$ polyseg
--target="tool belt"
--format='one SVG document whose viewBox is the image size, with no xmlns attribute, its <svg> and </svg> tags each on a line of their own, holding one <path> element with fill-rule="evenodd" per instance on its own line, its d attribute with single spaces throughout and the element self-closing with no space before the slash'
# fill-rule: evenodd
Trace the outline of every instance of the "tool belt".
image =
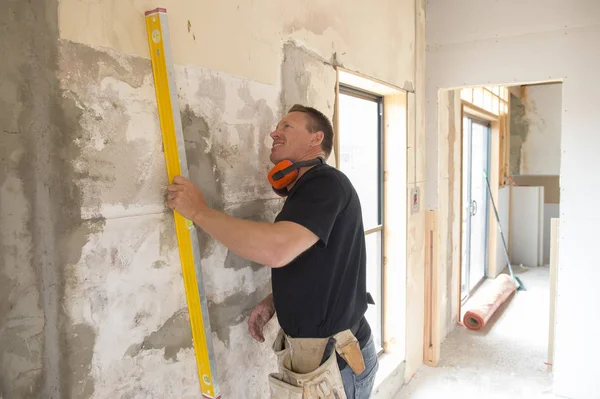
<svg viewBox="0 0 600 399">
<path fill-rule="evenodd" d="M 269 374 L 269 380 L 271 399 L 347 399 L 344 389 L 341 374 L 337 361 L 336 352 L 350 366 L 356 375 L 360 374 L 366 369 L 358 341 L 351 330 L 345 330 L 328 338 L 291 338 L 280 329 L 273 344 L 273 350 L 277 356 L 279 372 Z"/>
</svg>

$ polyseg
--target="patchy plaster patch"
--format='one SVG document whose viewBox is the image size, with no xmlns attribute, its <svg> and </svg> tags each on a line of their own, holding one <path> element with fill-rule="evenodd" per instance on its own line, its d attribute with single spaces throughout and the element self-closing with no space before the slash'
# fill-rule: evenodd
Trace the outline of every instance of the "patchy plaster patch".
<svg viewBox="0 0 600 399">
<path fill-rule="evenodd" d="M 219 367 L 220 385 L 223 398 L 269 398 L 268 374 L 277 371 L 276 358 L 271 348 L 279 327 L 276 315 L 264 328 L 265 343 L 259 343 L 253 339 L 248 330 L 247 317 L 237 324 L 230 327 L 228 344 L 219 339 L 217 334 L 213 332 L 213 340 Z"/>
<path fill-rule="evenodd" d="M 136 214 L 158 212 L 165 210 L 164 197 L 160 188 L 166 184 L 166 170 L 157 113 L 151 66 L 149 60 L 125 56 L 112 51 L 96 49 L 66 41 L 60 41 L 59 77 L 64 97 L 73 101 L 79 114 L 76 119 L 79 133 L 73 142 L 82 150 L 80 156 L 70 157 L 77 172 L 76 184 L 83 194 L 82 214 L 84 218 L 132 216 Z"/>
<path fill-rule="evenodd" d="M 190 177 L 196 185 L 202 187 L 202 193 L 208 205 L 213 208 L 219 209 L 223 209 L 223 200 L 222 187 L 223 183 L 220 172 L 216 167 L 217 155 L 213 143 L 209 127 L 205 119 L 193 113 L 188 105 L 181 114 L 187 159 L 190 171 Z"/>
<path fill-rule="evenodd" d="M 68 343 L 62 348 L 64 353 L 68 354 L 68 361 L 70 365 L 71 373 L 67 376 L 70 395 L 73 398 L 90 398 L 94 392 L 94 379 L 91 373 L 92 361 L 96 336 L 93 328 L 86 324 L 76 324 L 67 327 Z"/>
<path fill-rule="evenodd" d="M 8 161 L 8 175 L 0 186 L 0 226 L 8 227 L 0 230 L 0 396 L 4 393 L 9 397 L 13 396 L 26 398 L 35 396 L 42 388 L 44 325 L 43 308 L 40 303 L 39 278 L 32 264 L 32 237 L 27 223 L 30 213 L 30 205 L 23 192 L 23 183 L 14 172 L 14 161 L 19 162 L 24 153 L 16 149 L 12 154 L 13 162 Z"/>
<path fill-rule="evenodd" d="M 271 292 L 271 284 L 268 282 L 251 293 L 243 292 L 236 293 L 228 297 L 223 301 L 219 303 L 215 303 L 209 300 L 208 305 L 211 318 L 211 324 L 213 331 L 217 333 L 219 340 L 223 342 L 229 348 L 230 336 L 230 331 L 231 327 L 239 324 L 249 316 L 253 308 Z"/>
<path fill-rule="evenodd" d="M 65 301 L 71 322 L 75 325 L 86 327 L 95 333 L 90 373 L 94 380 L 94 392 L 101 397 L 119 397 L 137 384 L 155 385 L 156 381 L 150 381 L 154 372 L 179 380 L 186 379 L 198 389 L 194 353 L 186 349 L 190 347 L 185 337 L 191 334 L 189 325 L 182 311 L 186 306 L 185 293 L 181 276 L 181 268 L 176 241 L 167 238 L 174 222 L 171 213 L 128 218 L 106 219 L 101 231 L 90 234 L 89 241 L 84 245 L 81 259 L 70 268 Z M 179 362 L 186 364 L 188 368 L 172 368 L 174 355 Z M 87 338 L 85 342 L 78 342 L 72 347 L 77 349 L 84 348 L 91 341 Z M 171 394 L 179 397 L 181 392 L 179 388 Z M 156 392 L 169 392 L 162 387 Z M 140 350 L 136 354 L 134 345 L 138 345 Z M 150 396 L 158 395 L 153 390 Z M 177 346 L 186 350 L 176 350 Z M 172 243 L 164 245 L 165 241 Z"/>
<path fill-rule="evenodd" d="M 336 72 L 332 65 L 320 57 L 301 47 L 291 42 L 286 42 L 284 46 L 284 56 L 281 75 L 282 81 L 281 105 L 284 113 L 296 103 L 317 108 L 332 120 L 333 116 L 335 100 Z"/>
<path fill-rule="evenodd" d="M 279 90 L 272 86 L 198 68 L 176 68 L 177 78 L 184 116 L 189 116 L 191 125 L 187 128 L 191 136 L 195 135 L 187 144 L 186 150 L 190 158 L 199 158 L 200 165 L 197 176 L 192 176 L 203 192 L 221 195 L 222 204 L 247 202 L 261 198 L 269 199 L 275 197 L 266 178 L 271 165 L 269 158 L 272 141 L 269 136 L 277 122 Z"/>
<path fill-rule="evenodd" d="M 180 309 L 171 317 L 156 331 L 152 333 L 144 339 L 142 343 L 138 345 L 132 345 L 127 351 L 127 355 L 134 357 L 138 355 L 140 351 L 152 349 L 164 349 L 164 359 L 176 362 L 178 353 L 182 349 L 193 348 L 192 341 L 192 336 L 189 315 L 187 309 Z"/>
<path fill-rule="evenodd" d="M 511 94 L 510 105 L 510 154 L 510 175 L 517 175 L 521 174 L 522 153 L 521 150 L 523 142 L 527 139 L 527 135 L 529 131 L 529 122 L 526 116 L 526 106 L 521 100 L 521 99 Z"/>
</svg>

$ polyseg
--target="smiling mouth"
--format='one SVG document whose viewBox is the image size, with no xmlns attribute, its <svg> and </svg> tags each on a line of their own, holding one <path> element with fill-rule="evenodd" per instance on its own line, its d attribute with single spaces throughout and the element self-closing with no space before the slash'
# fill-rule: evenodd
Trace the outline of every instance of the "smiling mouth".
<svg viewBox="0 0 600 399">
<path fill-rule="evenodd" d="M 274 143 L 272 146 L 272 148 L 275 148 L 280 146 L 284 144 L 282 143 Z"/>
</svg>

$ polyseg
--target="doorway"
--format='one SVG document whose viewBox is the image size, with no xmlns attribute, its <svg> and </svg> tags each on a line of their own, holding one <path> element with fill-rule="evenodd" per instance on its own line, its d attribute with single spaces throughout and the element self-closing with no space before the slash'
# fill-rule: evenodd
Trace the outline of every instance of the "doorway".
<svg viewBox="0 0 600 399">
<path fill-rule="evenodd" d="M 488 189 L 486 180 L 488 179 L 490 166 L 490 145 L 491 127 L 489 122 L 465 115 L 462 124 L 463 160 L 462 169 L 462 204 L 463 210 L 462 227 L 461 300 L 465 301 L 478 286 L 488 276 Z"/>
</svg>

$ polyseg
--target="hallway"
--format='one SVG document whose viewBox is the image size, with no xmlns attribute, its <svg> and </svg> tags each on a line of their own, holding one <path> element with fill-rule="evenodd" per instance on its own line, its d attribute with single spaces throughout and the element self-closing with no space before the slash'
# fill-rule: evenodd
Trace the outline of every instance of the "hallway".
<svg viewBox="0 0 600 399">
<path fill-rule="evenodd" d="M 438 367 L 434 368 L 422 366 L 410 383 L 401 390 L 398 399 L 423 399 L 449 397 L 498 399 L 511 398 L 554 398 L 552 391 L 552 377 L 544 363 L 547 358 L 549 296 L 549 268 L 547 266 L 527 269 L 519 268 L 515 269 L 528 291 L 518 291 L 501 310 L 497 312 L 483 331 L 475 332 L 458 325 L 442 344 L 441 351 L 441 359 Z"/>
</svg>

